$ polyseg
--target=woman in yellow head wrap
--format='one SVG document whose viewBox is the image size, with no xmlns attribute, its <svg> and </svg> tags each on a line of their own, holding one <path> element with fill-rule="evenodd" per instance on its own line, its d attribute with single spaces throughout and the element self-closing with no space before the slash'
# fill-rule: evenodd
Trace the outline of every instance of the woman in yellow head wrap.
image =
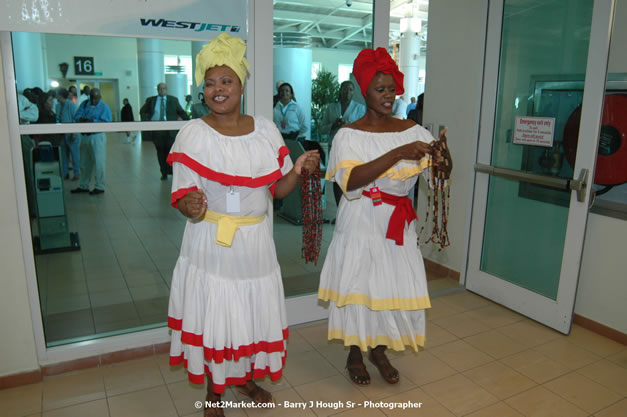
<svg viewBox="0 0 627 417">
<path fill-rule="evenodd" d="M 240 114 L 241 98 L 248 73 L 249 65 L 245 57 L 245 44 L 241 39 L 222 34 L 201 49 L 196 61 L 196 83 L 202 84 L 205 101 L 211 111 L 207 116 L 189 121 L 179 133 L 167 160 L 173 166 L 172 205 L 188 218 L 180 253 L 172 278 L 168 322 L 172 332 L 170 359 L 172 366 L 184 362 L 191 382 L 202 384 L 208 374 L 207 400 L 215 403 L 228 385 L 236 385 L 238 390 L 258 402 L 272 402 L 272 396 L 253 382 L 252 378 L 263 378 L 268 375 L 273 380 L 280 379 L 285 359 L 288 333 L 280 271 L 273 242 L 271 223 L 267 215 L 273 197 L 283 198 L 294 189 L 303 170 L 311 172 L 320 164 L 317 151 L 307 152 L 292 163 L 282 138 L 273 122 L 263 117 Z M 223 411 L 217 407 L 205 409 L 205 415 L 223 415 Z"/>
</svg>

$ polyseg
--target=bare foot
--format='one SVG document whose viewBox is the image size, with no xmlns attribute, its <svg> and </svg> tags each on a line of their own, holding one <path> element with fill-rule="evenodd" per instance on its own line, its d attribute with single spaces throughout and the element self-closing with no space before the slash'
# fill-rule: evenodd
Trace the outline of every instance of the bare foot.
<svg viewBox="0 0 627 417">
<path fill-rule="evenodd" d="M 218 404 L 221 400 L 221 396 L 218 394 L 212 392 L 208 392 L 206 396 L 206 400 L 204 412 L 203 417 L 225 417 L 224 410 L 220 407 L 218 407 Z M 212 407 L 207 407 L 208 403 L 215 406 Z"/>
<path fill-rule="evenodd" d="M 398 370 L 393 367 L 389 361 L 385 354 L 386 346 L 379 346 L 376 348 L 370 350 L 369 356 L 369 360 L 376 366 L 384 380 L 390 384 L 395 384 L 399 382 L 399 374 Z"/>
<path fill-rule="evenodd" d="M 254 381 L 250 380 L 244 385 L 237 386 L 237 390 L 241 393 L 245 395 L 257 403 L 274 403 L 274 399 L 271 393 L 258 386 Z"/>
<path fill-rule="evenodd" d="M 363 362 L 363 357 L 359 348 L 355 346 L 351 346 L 351 350 L 348 356 L 347 361 L 346 368 L 348 371 L 351 381 L 359 385 L 370 385 L 370 376 Z"/>
</svg>

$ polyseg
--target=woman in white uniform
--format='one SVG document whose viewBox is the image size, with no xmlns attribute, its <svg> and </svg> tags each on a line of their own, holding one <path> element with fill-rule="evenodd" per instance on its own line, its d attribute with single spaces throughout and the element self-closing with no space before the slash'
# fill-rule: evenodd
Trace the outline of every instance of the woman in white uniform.
<svg viewBox="0 0 627 417">
<path fill-rule="evenodd" d="M 308 129 L 305 120 L 304 113 L 295 100 L 294 92 L 292 86 L 288 83 L 283 83 L 279 88 L 278 92 L 279 96 L 279 100 L 276 104 L 273 111 L 273 119 L 280 132 L 284 139 L 295 139 L 305 137 Z"/>
<path fill-rule="evenodd" d="M 170 361 L 172 365 L 184 363 L 191 383 L 203 384 L 208 374 L 207 399 L 213 405 L 205 409 L 205 416 L 225 415 L 217 402 L 227 386 L 235 385 L 238 390 L 258 402 L 272 402 L 272 396 L 254 383 L 253 379 L 268 376 L 275 381 L 281 377 L 285 359 L 288 333 L 280 269 L 277 260 L 268 210 L 272 197 L 283 198 L 293 190 L 299 181 L 302 170 L 313 171 L 319 164 L 319 156 L 315 151 L 305 153 L 292 164 L 280 133 L 269 119 L 240 114 L 241 97 L 248 72 L 248 63 L 244 57 L 245 45 L 241 39 L 222 34 L 202 49 L 197 58 L 196 81 L 199 86 L 204 81 L 204 98 L 212 113 L 187 123 L 179 133 L 167 160 L 173 166 L 172 205 L 188 218 L 178 261 L 174 270 L 170 294 L 168 323 L 172 331 Z"/>
<path fill-rule="evenodd" d="M 370 383 L 370 377 L 363 361 L 362 352 L 368 352 L 368 357 L 389 384 L 398 383 L 399 373 L 390 363 L 385 354 L 386 348 L 401 351 L 407 346 L 416 351 L 425 341 L 425 309 L 430 308 L 423 259 L 417 244 L 415 225 L 416 213 L 407 195 L 421 174 L 433 169 L 441 170 L 442 177 L 448 178 L 453 164 L 447 151 L 441 160 L 433 162 L 429 155 L 433 152 L 430 144 L 434 139 L 429 132 L 411 120 L 400 120 L 392 116 L 395 96 L 403 93 L 403 75 L 384 48 L 362 50 L 354 62 L 353 73 L 365 97 L 367 109 L 364 117 L 337 132 L 331 153 L 326 178 L 339 184 L 343 192 L 339 207 L 333 238 L 322 270 L 318 298 L 330 302 L 328 338 L 343 340 L 345 345 L 351 347 L 346 366 L 352 382 L 364 385 Z"/>
</svg>

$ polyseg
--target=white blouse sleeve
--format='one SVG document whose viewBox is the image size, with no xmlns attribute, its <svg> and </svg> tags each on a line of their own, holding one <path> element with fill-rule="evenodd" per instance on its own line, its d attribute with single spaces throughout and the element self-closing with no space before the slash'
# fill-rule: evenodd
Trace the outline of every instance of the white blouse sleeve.
<svg viewBox="0 0 627 417">
<path fill-rule="evenodd" d="M 364 164 L 363 158 L 355 147 L 352 146 L 350 134 L 351 129 L 341 128 L 337 133 L 334 139 L 333 145 L 327 169 L 326 179 L 335 182 L 339 185 L 347 199 L 351 200 L 360 198 L 365 187 L 361 187 L 350 191 L 347 190 L 348 182 L 352 170 L 357 166 Z"/>
</svg>

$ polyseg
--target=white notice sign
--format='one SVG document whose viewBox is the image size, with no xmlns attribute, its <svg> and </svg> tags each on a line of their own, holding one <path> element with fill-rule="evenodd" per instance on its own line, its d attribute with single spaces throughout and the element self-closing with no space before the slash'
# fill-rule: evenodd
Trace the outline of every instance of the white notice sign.
<svg viewBox="0 0 627 417">
<path fill-rule="evenodd" d="M 537 117 L 517 116 L 515 120 L 515 125 L 513 141 L 514 144 L 541 146 L 548 147 L 552 147 L 554 136 L 555 118 L 549 117 Z"/>
</svg>

